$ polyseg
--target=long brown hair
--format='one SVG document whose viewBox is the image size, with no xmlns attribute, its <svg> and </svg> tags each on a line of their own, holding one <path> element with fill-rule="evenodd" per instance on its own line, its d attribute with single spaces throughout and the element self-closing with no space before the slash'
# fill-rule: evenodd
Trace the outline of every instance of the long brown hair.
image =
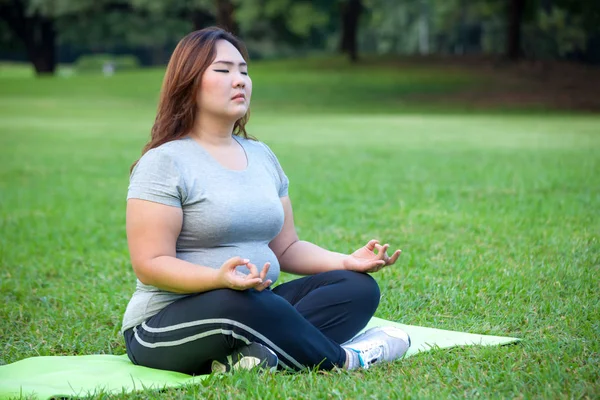
<svg viewBox="0 0 600 400">
<path fill-rule="evenodd" d="M 150 141 L 145 145 L 142 151 L 142 156 L 148 151 L 165 143 L 181 138 L 187 134 L 193 126 L 197 114 L 196 103 L 196 97 L 203 74 L 216 57 L 216 42 L 222 39 L 228 41 L 239 51 L 246 62 L 248 62 L 248 55 L 245 45 L 232 34 L 218 27 L 210 27 L 190 33 L 180 40 L 171 57 L 166 70 L 161 90 L 156 118 L 152 128 Z M 254 139 L 247 134 L 245 126 L 249 118 L 249 110 L 244 116 L 235 122 L 233 131 L 234 135 L 242 136 L 247 139 Z M 137 163 L 139 159 L 130 167 L 130 174 Z"/>
</svg>

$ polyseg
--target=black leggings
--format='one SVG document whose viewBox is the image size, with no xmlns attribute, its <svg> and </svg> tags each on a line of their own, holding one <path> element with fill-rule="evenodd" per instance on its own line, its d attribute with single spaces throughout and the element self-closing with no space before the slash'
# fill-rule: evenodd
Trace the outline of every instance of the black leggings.
<svg viewBox="0 0 600 400">
<path fill-rule="evenodd" d="M 379 287 L 373 278 L 366 274 L 347 271 L 332 271 L 298 279 L 261 292 L 254 290 L 239 291 L 222 289 L 191 295 L 172 303 L 143 323 L 124 332 L 128 356 L 133 363 L 149 367 L 192 374 L 209 374 L 212 360 L 220 359 L 232 353 L 236 348 L 252 342 L 258 342 L 268 347 L 278 355 L 280 366 L 296 370 L 318 366 L 322 369 L 331 369 L 335 366 L 343 366 L 347 355 L 340 345 L 364 328 L 373 315 L 379 303 L 380 296 Z"/>
</svg>

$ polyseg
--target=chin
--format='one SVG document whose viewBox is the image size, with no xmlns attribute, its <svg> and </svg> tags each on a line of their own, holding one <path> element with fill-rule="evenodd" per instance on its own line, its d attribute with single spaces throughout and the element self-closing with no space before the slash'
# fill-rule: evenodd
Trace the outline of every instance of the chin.
<svg viewBox="0 0 600 400">
<path fill-rule="evenodd" d="M 226 117 L 229 119 L 236 121 L 243 117 L 247 114 L 247 109 L 242 112 L 241 111 L 237 112 L 226 113 Z"/>
</svg>

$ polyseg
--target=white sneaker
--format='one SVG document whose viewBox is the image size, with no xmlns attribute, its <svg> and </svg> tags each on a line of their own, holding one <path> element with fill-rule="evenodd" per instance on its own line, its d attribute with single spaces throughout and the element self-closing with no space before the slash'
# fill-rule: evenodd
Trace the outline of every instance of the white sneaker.
<svg viewBox="0 0 600 400">
<path fill-rule="evenodd" d="M 389 362 L 401 358 L 407 351 L 411 345 L 410 336 L 401 329 L 393 327 L 378 327 L 367 330 L 342 346 L 357 353 L 362 368 L 368 369 L 373 364 L 385 361 Z"/>
<path fill-rule="evenodd" d="M 250 370 L 256 368 L 263 371 L 275 372 L 278 364 L 278 357 L 272 350 L 258 343 L 253 342 L 238 349 L 224 359 L 220 360 L 213 360 L 211 367 L 213 373 L 221 373 L 230 372 L 242 369 Z"/>
</svg>

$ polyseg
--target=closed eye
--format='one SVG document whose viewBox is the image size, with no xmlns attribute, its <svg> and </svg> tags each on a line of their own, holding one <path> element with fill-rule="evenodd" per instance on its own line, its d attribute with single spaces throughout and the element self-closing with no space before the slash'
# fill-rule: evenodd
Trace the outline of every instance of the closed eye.
<svg viewBox="0 0 600 400">
<path fill-rule="evenodd" d="M 216 72 L 227 73 L 231 72 L 228 70 L 213 70 Z M 241 72 L 241 74 L 246 75 L 248 75 L 248 72 Z"/>
</svg>

